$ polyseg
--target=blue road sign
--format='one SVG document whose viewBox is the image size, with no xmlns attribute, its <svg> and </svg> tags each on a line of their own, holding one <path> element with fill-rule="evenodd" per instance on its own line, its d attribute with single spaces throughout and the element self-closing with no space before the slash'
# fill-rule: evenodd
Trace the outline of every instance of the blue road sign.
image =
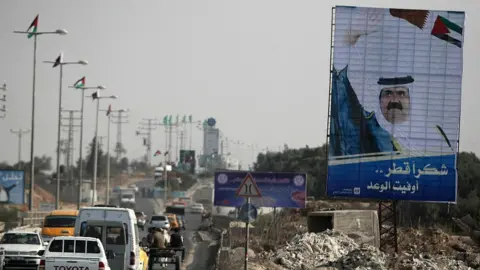
<svg viewBox="0 0 480 270">
<path fill-rule="evenodd" d="M 213 118 L 211 117 L 207 119 L 207 124 L 211 127 L 215 126 L 216 122 L 217 121 Z"/>
<path fill-rule="evenodd" d="M 240 221 L 247 222 L 251 222 L 255 221 L 258 213 L 257 214 L 257 209 L 254 205 L 247 203 L 245 203 L 241 208 L 239 212 L 238 218 Z"/>
<path fill-rule="evenodd" d="M 305 173 L 299 173 L 251 172 L 254 182 L 261 196 L 252 197 L 250 202 L 258 207 L 300 208 L 305 208 L 306 190 L 307 177 Z M 250 172 L 246 171 L 219 171 L 215 172 L 214 193 L 214 206 L 221 206 L 240 207 L 245 203 L 244 193 L 241 189 L 239 192 L 239 188 L 245 181 L 245 179 Z M 248 189 L 249 193 L 256 195 L 257 189 Z"/>
</svg>

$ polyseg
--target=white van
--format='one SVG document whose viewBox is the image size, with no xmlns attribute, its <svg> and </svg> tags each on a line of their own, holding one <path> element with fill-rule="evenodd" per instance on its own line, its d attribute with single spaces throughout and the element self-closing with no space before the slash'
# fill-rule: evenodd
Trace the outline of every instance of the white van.
<svg viewBox="0 0 480 270">
<path fill-rule="evenodd" d="M 146 270 L 148 266 L 148 257 L 145 251 L 139 246 L 139 234 L 137 226 L 137 219 L 133 210 L 124 208 L 98 207 L 85 207 L 80 209 L 75 225 L 75 229 L 74 236 L 96 237 L 102 242 L 106 252 L 114 253 L 114 258 L 108 260 L 111 269 L 120 270 Z"/>
</svg>

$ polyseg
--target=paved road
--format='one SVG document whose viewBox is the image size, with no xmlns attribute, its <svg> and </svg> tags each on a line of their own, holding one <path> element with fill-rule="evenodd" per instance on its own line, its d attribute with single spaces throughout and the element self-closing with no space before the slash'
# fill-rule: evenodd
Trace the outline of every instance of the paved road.
<svg viewBox="0 0 480 270">
<path fill-rule="evenodd" d="M 201 217 L 197 214 L 189 214 L 187 213 L 185 217 L 186 221 L 186 229 L 183 233 L 186 249 L 186 262 L 187 264 L 192 261 L 196 264 L 191 263 L 188 268 L 189 269 L 201 270 L 206 269 L 203 265 L 207 260 L 205 256 L 205 252 L 196 252 L 195 247 L 199 247 L 193 242 L 193 237 L 196 230 L 201 224 Z M 143 211 L 149 217 L 155 214 L 160 214 L 164 212 L 163 204 L 163 200 L 157 200 L 148 198 L 144 198 L 136 197 L 136 211 Z M 154 180 L 146 180 L 135 183 L 139 188 L 146 187 L 152 187 L 154 184 Z M 145 232 L 140 232 L 140 238 L 141 238 L 147 235 L 147 231 L 143 231 Z M 170 265 L 167 269 L 174 269 L 174 265 Z M 192 254 L 194 258 L 189 258 L 188 253 Z M 199 257 L 197 259 L 197 253 Z M 157 269 L 162 269 L 160 268 L 154 268 Z"/>
</svg>

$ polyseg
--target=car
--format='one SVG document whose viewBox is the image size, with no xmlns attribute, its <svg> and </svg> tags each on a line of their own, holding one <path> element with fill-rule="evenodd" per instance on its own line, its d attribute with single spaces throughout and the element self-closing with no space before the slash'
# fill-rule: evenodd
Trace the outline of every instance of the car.
<svg viewBox="0 0 480 270">
<path fill-rule="evenodd" d="M 39 270 L 81 269 L 83 270 L 88 269 L 111 270 L 108 260 L 113 260 L 115 257 L 115 253 L 110 250 L 106 252 L 101 241 L 99 239 L 90 237 L 70 236 L 61 236 L 57 237 L 54 237 L 46 249 L 39 251 L 38 255 L 42 256 L 40 263 Z"/>
<path fill-rule="evenodd" d="M 199 203 L 194 203 L 190 208 L 190 212 L 193 213 L 204 213 L 205 210 L 204 209 L 203 205 Z"/>
<path fill-rule="evenodd" d="M 132 184 L 128 186 L 130 187 L 128 188 L 130 188 L 134 189 L 135 193 L 138 193 L 139 191 L 139 189 L 137 185 L 133 184 Z"/>
<path fill-rule="evenodd" d="M 149 225 L 147 226 L 152 227 L 156 227 L 165 229 L 169 230 L 170 228 L 170 223 L 168 217 L 164 215 L 153 215 L 150 219 Z"/>
<path fill-rule="evenodd" d="M 4 234 L 0 241 L 0 250 L 5 251 L 5 264 L 3 269 L 36 269 L 40 264 L 41 256 L 37 254 L 41 250 L 45 250 L 46 242 L 45 243 L 38 232 L 23 231 L 19 230 L 17 231 L 9 231 Z"/>
<path fill-rule="evenodd" d="M 146 222 L 147 216 L 144 212 L 140 212 L 136 211 L 135 214 L 137 218 L 137 226 L 143 231 L 144 231 Z"/>
</svg>

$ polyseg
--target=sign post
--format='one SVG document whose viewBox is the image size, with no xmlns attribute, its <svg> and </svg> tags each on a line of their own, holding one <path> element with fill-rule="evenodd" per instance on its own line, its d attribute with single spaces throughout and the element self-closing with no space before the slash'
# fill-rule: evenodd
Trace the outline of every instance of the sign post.
<svg viewBox="0 0 480 270">
<path fill-rule="evenodd" d="M 256 218 L 256 209 L 254 208 L 255 214 L 251 215 L 252 207 L 250 203 L 250 197 L 261 197 L 260 191 L 252 175 L 248 173 L 238 188 L 236 192 L 236 196 L 246 198 L 246 202 L 240 210 L 239 216 L 245 221 L 246 225 L 245 230 L 246 230 L 245 237 L 245 249 L 244 266 L 244 270 L 248 270 L 248 259 L 249 237 L 249 224 L 251 218 Z"/>
</svg>

